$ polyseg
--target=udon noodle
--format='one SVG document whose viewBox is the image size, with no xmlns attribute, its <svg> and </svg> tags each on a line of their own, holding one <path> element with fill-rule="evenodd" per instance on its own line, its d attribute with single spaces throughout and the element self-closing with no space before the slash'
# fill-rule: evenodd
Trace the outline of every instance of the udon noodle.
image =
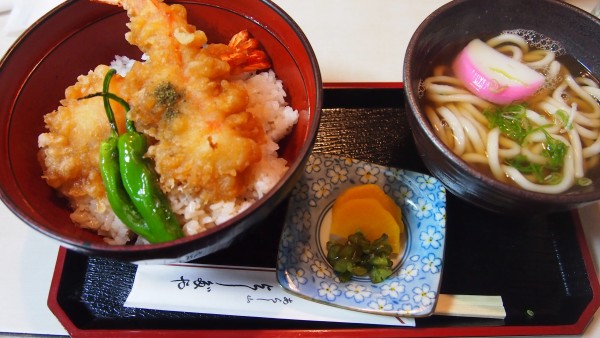
<svg viewBox="0 0 600 338">
<path fill-rule="evenodd" d="M 421 89 L 425 99 L 426 115 L 440 138 L 453 152 L 472 165 L 488 170 L 498 180 L 515 184 L 530 191 L 553 194 L 564 192 L 576 185 L 585 185 L 591 182 L 585 176 L 589 169 L 598 162 L 600 150 L 600 88 L 594 80 L 581 76 L 574 77 L 568 69 L 557 60 L 557 53 L 550 50 L 531 47 L 525 38 L 513 32 L 505 32 L 486 41 L 488 45 L 542 73 L 546 79 L 543 88 L 526 102 L 516 102 L 507 106 L 497 106 L 471 93 L 452 72 L 450 66 L 444 65 L 435 68 L 432 75 L 423 81 Z M 502 123 L 517 124 L 525 132 L 519 136 L 511 135 L 510 131 L 502 128 Z M 509 121 L 494 121 L 499 116 Z"/>
</svg>

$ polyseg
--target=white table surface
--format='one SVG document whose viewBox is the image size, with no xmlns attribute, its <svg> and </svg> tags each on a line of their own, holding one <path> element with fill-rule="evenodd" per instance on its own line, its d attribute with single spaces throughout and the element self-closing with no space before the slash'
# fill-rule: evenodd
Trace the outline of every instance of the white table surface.
<svg viewBox="0 0 600 338">
<path fill-rule="evenodd" d="M 321 68 L 324 82 L 401 82 L 404 52 L 412 33 L 424 18 L 447 0 L 294 0 L 275 0 L 301 27 L 313 46 Z M 17 334 L 66 335 L 67 333 L 48 308 L 46 303 L 59 245 L 31 229 L 12 214 L 4 204 L 0 203 L 0 283 L 0 335 Z M 0 55 L 4 54 L 18 36 L 20 30 L 62 0 L 0 0 Z M 600 202 L 579 210 L 587 240 L 597 271 L 600 260 L 600 224 Z M 581 337 L 600 337 L 600 311 Z M 599 0 L 567 0 L 589 12 Z M 4 9 L 13 7 L 21 13 L 17 18 Z M 377 30 L 377 36 L 369 34 L 372 30 Z"/>
</svg>

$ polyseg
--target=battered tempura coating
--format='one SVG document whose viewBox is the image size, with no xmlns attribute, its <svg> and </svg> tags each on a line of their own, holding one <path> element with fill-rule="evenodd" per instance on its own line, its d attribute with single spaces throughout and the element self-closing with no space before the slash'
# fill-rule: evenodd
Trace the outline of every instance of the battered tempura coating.
<svg viewBox="0 0 600 338">
<path fill-rule="evenodd" d="M 106 242 L 116 244 L 125 244 L 133 234 L 123 226 L 113 226 L 114 223 L 119 223 L 109 205 L 99 169 L 99 145 L 109 136 L 110 128 L 103 106 L 102 99 L 97 97 L 84 100 L 77 100 L 87 95 L 101 91 L 105 74 L 110 68 L 105 65 L 100 65 L 86 75 L 79 76 L 75 85 L 68 87 L 65 91 L 65 96 L 57 110 L 45 115 L 44 119 L 48 132 L 41 134 L 38 139 L 39 148 L 38 157 L 43 169 L 43 177 L 49 185 L 56 189 L 69 200 L 72 208 L 71 219 L 82 227 L 90 229 L 105 237 Z M 115 105 L 114 113 L 119 129 L 124 131 L 125 123 L 125 115 L 123 110 Z M 116 75 L 109 90 L 116 92 L 122 79 Z"/>
<path fill-rule="evenodd" d="M 135 64 L 125 78 L 120 94 L 128 100 L 132 107 L 130 118 L 134 120 L 137 128 L 153 138 L 154 142 L 149 148 L 148 156 L 154 159 L 163 189 L 167 192 L 176 187 L 187 194 L 200 197 L 208 204 L 222 200 L 230 200 L 243 194 L 248 178 L 247 168 L 261 159 L 260 144 L 266 142 L 266 135 L 261 125 L 253 115 L 245 110 L 248 103 L 248 95 L 244 87 L 228 79 L 235 70 L 221 56 L 233 53 L 232 48 L 223 44 L 210 44 L 203 48 L 207 41 L 205 34 L 187 23 L 185 7 L 176 4 L 170 6 L 158 1 L 121 1 L 131 19 L 126 37 L 131 44 L 136 45 L 150 58 L 147 62 Z"/>
<path fill-rule="evenodd" d="M 43 178 L 54 188 L 60 191 L 63 195 L 77 197 L 86 195 L 99 199 L 104 198 L 105 192 L 99 169 L 99 151 L 100 143 L 108 137 L 110 129 L 103 106 L 101 97 L 84 100 L 77 100 L 87 95 L 101 91 L 104 77 L 109 68 L 104 65 L 100 65 L 86 75 L 79 76 L 76 84 L 67 88 L 65 92 L 65 99 L 61 100 L 61 105 L 57 110 L 45 115 L 44 119 L 48 132 L 40 135 L 38 141 L 40 149 L 39 155 L 44 171 Z M 120 127 L 124 129 L 124 111 L 115 106 L 115 116 Z M 120 80 L 116 76 L 115 81 L 111 83 L 111 91 L 117 87 Z"/>
</svg>

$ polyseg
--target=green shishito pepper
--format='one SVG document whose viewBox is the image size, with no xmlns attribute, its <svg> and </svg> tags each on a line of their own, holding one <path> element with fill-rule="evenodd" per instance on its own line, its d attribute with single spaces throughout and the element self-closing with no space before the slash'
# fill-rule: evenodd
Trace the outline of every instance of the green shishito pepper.
<svg viewBox="0 0 600 338">
<path fill-rule="evenodd" d="M 154 236 L 163 241 L 168 241 L 182 237 L 183 233 L 176 217 L 170 208 L 168 200 L 158 185 L 158 178 L 149 160 L 144 157 L 147 148 L 145 136 L 137 132 L 132 123 L 127 122 L 127 132 L 120 136 L 118 141 L 120 170 L 124 185 L 133 203 L 148 224 Z"/>
<path fill-rule="evenodd" d="M 126 118 L 126 132 L 119 136 L 113 112 L 110 103 L 111 99 L 122 105 L 128 113 L 130 107 L 126 101 L 114 94 L 108 92 L 108 87 L 115 70 L 111 69 L 106 75 L 101 93 L 94 93 L 81 99 L 99 96 L 103 97 L 104 106 L 111 128 L 111 135 L 100 146 L 100 170 L 107 195 L 111 207 L 117 216 L 129 229 L 153 243 L 170 241 L 184 236 L 176 217 L 170 207 L 168 200 L 158 185 L 158 177 L 153 168 L 150 160 L 144 157 L 147 149 L 145 136 L 137 131 L 132 121 Z"/>
</svg>

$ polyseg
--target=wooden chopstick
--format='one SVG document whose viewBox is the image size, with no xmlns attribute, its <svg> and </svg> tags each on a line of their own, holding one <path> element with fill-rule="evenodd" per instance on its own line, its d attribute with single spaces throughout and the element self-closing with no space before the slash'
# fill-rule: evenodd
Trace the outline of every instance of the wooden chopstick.
<svg viewBox="0 0 600 338">
<path fill-rule="evenodd" d="M 507 316 L 500 296 L 465 295 L 454 295 L 440 294 L 434 311 L 435 315 L 457 316 L 464 317 L 488 318 L 497 319 L 503 319 Z"/>
</svg>

